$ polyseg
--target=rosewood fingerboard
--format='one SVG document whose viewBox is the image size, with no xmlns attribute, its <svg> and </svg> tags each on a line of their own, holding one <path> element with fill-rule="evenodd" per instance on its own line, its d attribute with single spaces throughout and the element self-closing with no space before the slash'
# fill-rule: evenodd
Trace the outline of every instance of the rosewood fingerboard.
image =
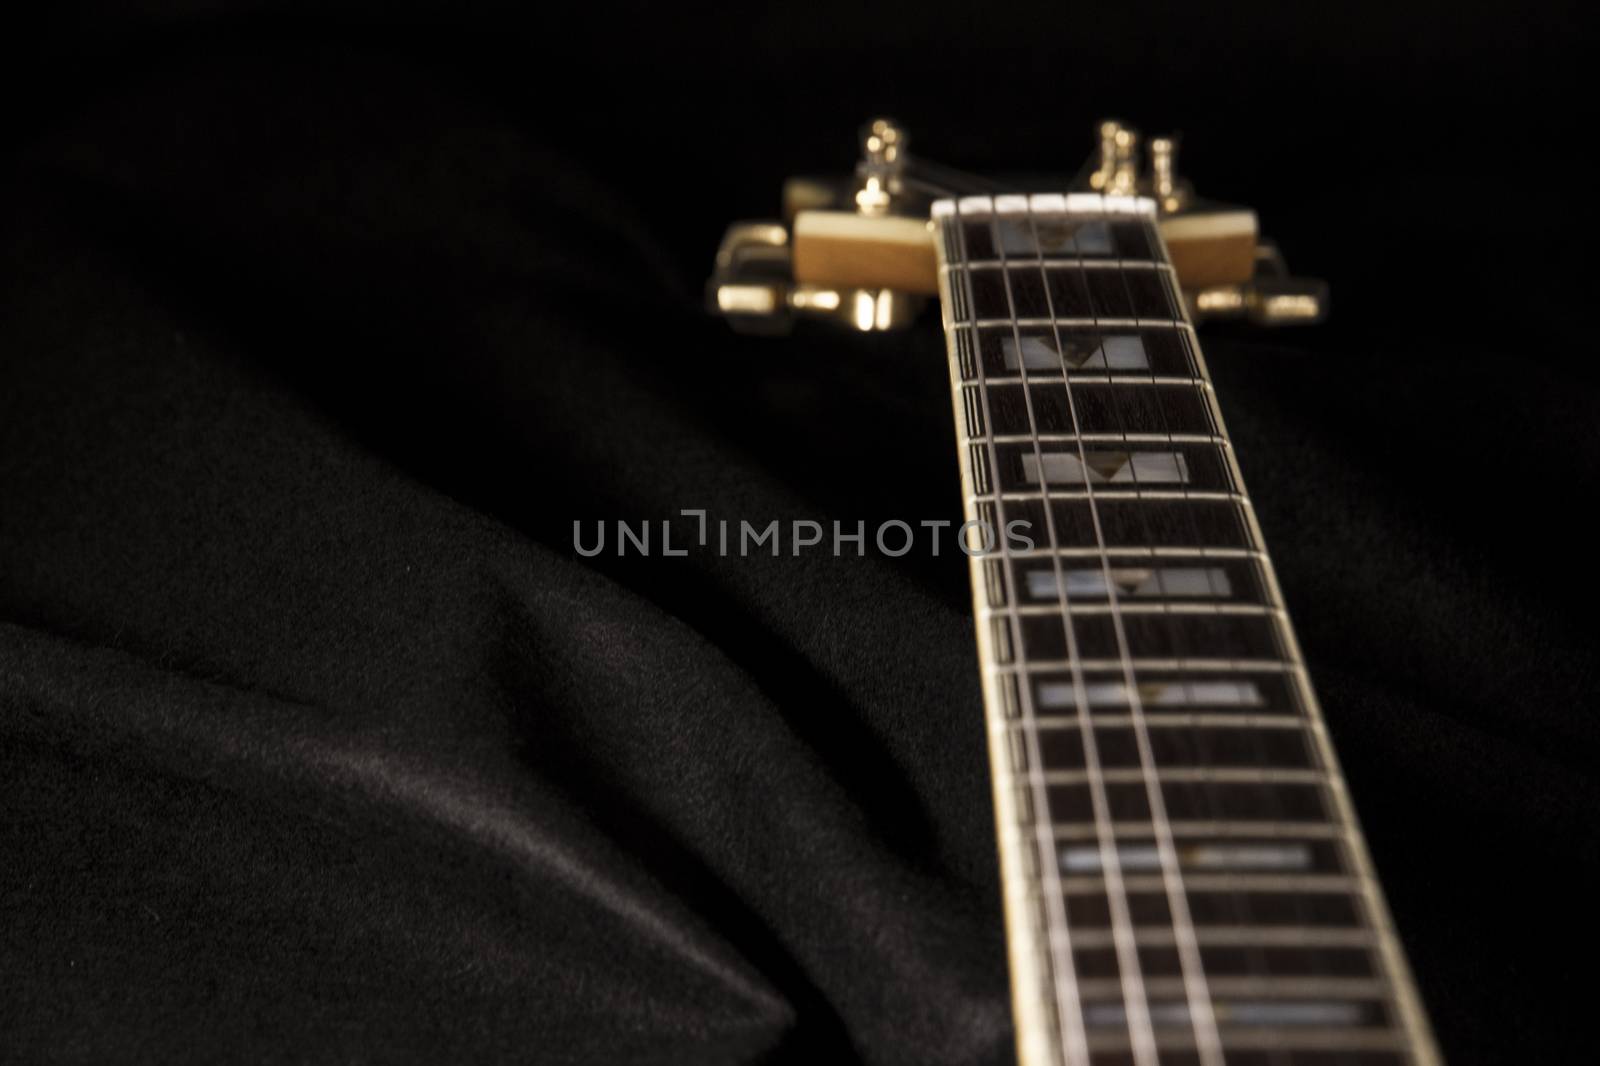
<svg viewBox="0 0 1600 1066">
<path fill-rule="evenodd" d="M 970 560 L 997 814 L 1020 1059 L 1026 1064 L 1387 1065 L 1438 1060 L 1363 845 L 1149 201 L 1079 194 L 940 200 L 933 210 L 967 520 L 994 529 L 993 552 Z"/>
</svg>

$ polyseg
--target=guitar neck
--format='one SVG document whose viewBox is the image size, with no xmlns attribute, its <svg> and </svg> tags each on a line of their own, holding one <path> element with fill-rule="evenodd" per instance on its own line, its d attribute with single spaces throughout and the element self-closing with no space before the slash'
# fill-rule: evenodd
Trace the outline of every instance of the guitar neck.
<svg viewBox="0 0 1600 1066">
<path fill-rule="evenodd" d="M 933 213 L 967 519 L 991 529 L 993 551 L 971 557 L 1020 1057 L 1025 1064 L 1134 1063 L 1388 1064 L 1437 1062 L 1437 1055 L 1380 894 L 1148 199 L 1074 195 L 939 200 Z"/>
</svg>

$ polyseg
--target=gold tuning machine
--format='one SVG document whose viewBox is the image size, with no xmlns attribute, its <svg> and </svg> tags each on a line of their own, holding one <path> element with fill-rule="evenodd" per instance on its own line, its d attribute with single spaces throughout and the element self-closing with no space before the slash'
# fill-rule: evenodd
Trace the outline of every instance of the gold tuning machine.
<svg viewBox="0 0 1600 1066">
<path fill-rule="evenodd" d="M 1329 308 L 1329 286 L 1319 279 L 1290 276 L 1282 256 L 1274 243 L 1263 241 L 1256 246 L 1254 272 L 1247 282 L 1221 284 L 1185 291 L 1192 317 L 1198 322 L 1216 320 L 1242 320 L 1251 325 L 1265 327 L 1314 324 L 1327 316 Z"/>
<path fill-rule="evenodd" d="M 863 127 L 854 175 L 836 180 L 794 178 L 784 185 L 783 222 L 739 222 L 729 227 L 721 243 L 707 288 L 708 307 L 740 332 L 784 333 L 799 319 L 814 318 L 866 332 L 900 329 L 914 322 L 937 290 L 937 266 L 928 208 L 934 198 L 993 192 L 995 185 L 910 157 L 907 131 L 892 119 L 878 118 Z M 1261 239 L 1254 210 L 1201 199 L 1178 173 L 1178 140 L 1171 136 L 1143 139 L 1137 130 L 1117 120 L 1104 120 L 1097 126 L 1098 145 L 1075 182 L 1039 181 L 1035 186 L 1084 189 L 1112 196 L 1147 196 L 1156 203 L 1159 230 L 1194 320 L 1236 319 L 1263 326 L 1313 323 L 1326 316 L 1329 289 L 1322 281 L 1291 277 L 1276 246 Z"/>
<path fill-rule="evenodd" d="M 895 330 L 910 326 L 921 313 L 928 299 L 890 288 L 811 284 L 794 280 L 792 246 L 788 228 L 779 223 L 743 222 L 731 225 L 723 237 L 707 289 L 709 309 L 724 318 L 737 333 L 780 334 L 790 331 L 797 319 L 812 318 L 864 332 Z"/>
<path fill-rule="evenodd" d="M 796 264 L 796 227 L 812 224 L 843 239 L 811 241 L 810 247 L 845 246 L 844 266 L 858 234 L 897 229 L 902 240 L 927 247 L 931 264 L 931 234 L 914 220 L 919 213 L 925 219 L 928 199 L 907 192 L 909 135 L 894 119 L 876 118 L 863 127 L 860 138 L 861 149 L 853 180 L 790 179 L 784 186 L 784 212 L 786 223 L 736 222 L 724 234 L 707 289 L 708 305 L 738 332 L 787 333 L 797 319 L 813 318 L 867 333 L 905 328 L 918 318 L 928 301 L 928 292 L 915 292 L 916 285 L 857 284 L 847 270 L 820 281 L 807 263 Z"/>
<path fill-rule="evenodd" d="M 1242 320 L 1257 326 L 1312 324 L 1326 317 L 1329 301 L 1327 284 L 1321 280 L 1291 277 L 1278 247 L 1260 237 L 1254 211 L 1197 197 L 1191 184 L 1178 175 L 1178 140 L 1174 135 L 1149 139 L 1146 153 L 1140 132 L 1114 118 L 1097 124 L 1098 148 L 1080 173 L 1079 185 L 1109 195 L 1145 195 L 1155 202 L 1162 232 L 1192 316 L 1197 322 L 1221 319 Z"/>
</svg>

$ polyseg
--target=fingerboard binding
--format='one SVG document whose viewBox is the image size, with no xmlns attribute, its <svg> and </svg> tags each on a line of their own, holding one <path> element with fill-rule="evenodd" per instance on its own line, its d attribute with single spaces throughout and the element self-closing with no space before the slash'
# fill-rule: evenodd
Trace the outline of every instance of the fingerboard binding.
<svg viewBox="0 0 1600 1066">
<path fill-rule="evenodd" d="M 1439 1057 L 1379 890 L 1149 199 L 1088 193 L 938 200 L 932 210 L 966 520 L 994 528 L 994 551 L 970 557 L 1019 1057 L 1024 1066 L 1236 1064 L 1271 1066 L 1433 1064 Z M 1015 548 L 1001 530 L 1025 521 L 1035 547 Z"/>
</svg>

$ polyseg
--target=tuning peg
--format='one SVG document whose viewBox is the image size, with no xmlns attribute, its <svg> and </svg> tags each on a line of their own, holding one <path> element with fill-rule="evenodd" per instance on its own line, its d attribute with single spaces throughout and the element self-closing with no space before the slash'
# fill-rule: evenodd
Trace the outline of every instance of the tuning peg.
<svg viewBox="0 0 1600 1066">
<path fill-rule="evenodd" d="M 1099 123 L 1099 146 L 1097 166 L 1088 179 L 1092 190 L 1114 195 L 1134 195 L 1137 191 L 1139 179 L 1139 133 L 1117 120 L 1109 119 Z"/>
<path fill-rule="evenodd" d="M 1188 182 L 1180 180 L 1177 174 L 1177 143 L 1174 137 L 1153 138 L 1150 143 L 1150 184 L 1152 196 L 1156 199 L 1158 208 L 1163 215 L 1175 214 L 1184 210 L 1193 198 L 1193 191 Z"/>
<path fill-rule="evenodd" d="M 892 119 L 880 117 L 869 122 L 862 132 L 862 158 L 857 168 L 859 186 L 853 199 L 860 214 L 873 215 L 887 214 L 895 200 L 902 193 L 901 180 L 905 165 L 909 134 Z"/>
<path fill-rule="evenodd" d="M 1198 320 L 1243 320 L 1254 326 L 1275 326 L 1313 324 L 1326 318 L 1329 308 L 1329 286 L 1319 279 L 1290 276 L 1282 255 L 1274 244 L 1264 241 L 1256 247 L 1254 275 L 1246 282 L 1206 286 L 1186 293 L 1193 316 Z"/>
</svg>

